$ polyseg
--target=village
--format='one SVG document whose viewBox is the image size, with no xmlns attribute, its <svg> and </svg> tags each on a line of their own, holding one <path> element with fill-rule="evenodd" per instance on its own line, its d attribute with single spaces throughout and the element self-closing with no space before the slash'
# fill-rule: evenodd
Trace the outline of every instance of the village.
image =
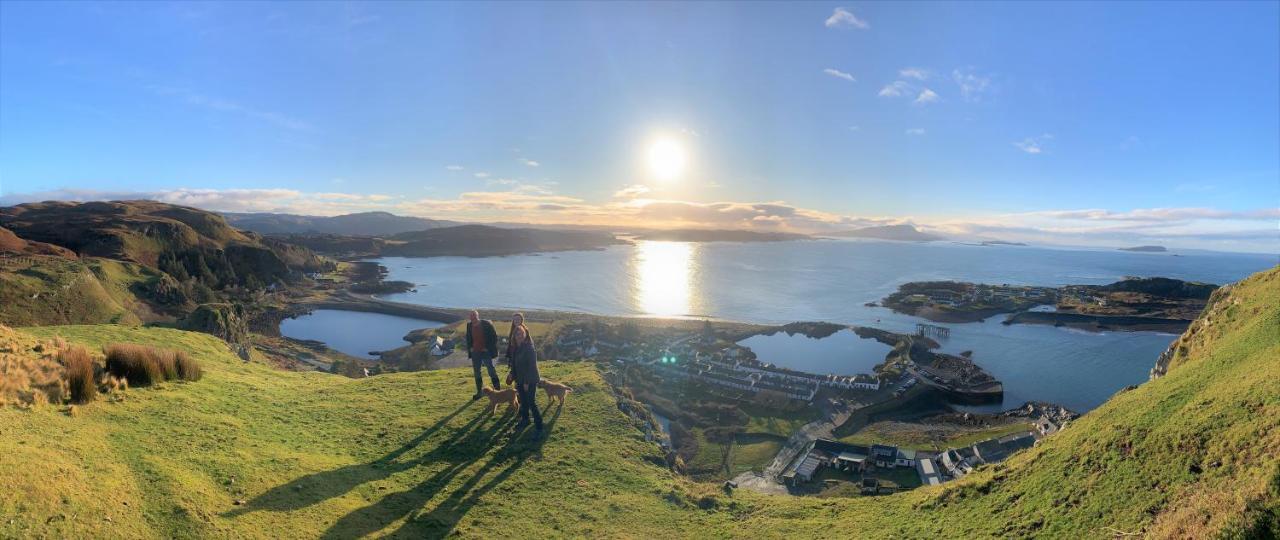
<svg viewBox="0 0 1280 540">
<path fill-rule="evenodd" d="M 772 433 L 777 442 L 750 464 L 725 465 L 720 476 L 697 468 L 709 451 L 702 446 L 744 436 L 759 419 L 795 418 L 794 429 L 821 416 L 813 413 L 843 406 L 852 412 L 872 405 L 889 410 L 920 383 L 945 393 L 956 386 L 960 375 L 942 376 L 950 371 L 975 371 L 995 384 L 999 384 L 966 359 L 929 353 L 929 366 L 911 360 L 925 345 L 914 345 L 924 335 L 908 336 L 862 328 L 868 336 L 895 346 L 874 372 L 849 375 L 821 374 L 792 370 L 761 361 L 752 350 L 739 344 L 746 335 L 725 336 L 709 321 L 699 330 L 607 323 L 596 320 L 560 324 L 541 346 L 551 358 L 580 358 L 601 363 L 610 382 L 624 388 L 653 413 L 654 424 L 646 427 L 647 436 L 672 452 L 696 478 L 723 479 L 749 465 L 756 471 L 781 458 L 792 433 Z M 812 493 L 834 482 L 860 486 L 856 494 L 868 495 L 939 484 L 964 476 L 980 465 L 997 463 L 1060 428 L 1044 416 L 1026 424 L 1026 431 L 1007 434 L 968 445 L 931 452 L 885 444 L 857 445 L 822 437 L 800 442 L 799 450 L 774 478 L 796 494 Z M 454 344 L 438 337 L 432 354 L 449 354 Z"/>
</svg>

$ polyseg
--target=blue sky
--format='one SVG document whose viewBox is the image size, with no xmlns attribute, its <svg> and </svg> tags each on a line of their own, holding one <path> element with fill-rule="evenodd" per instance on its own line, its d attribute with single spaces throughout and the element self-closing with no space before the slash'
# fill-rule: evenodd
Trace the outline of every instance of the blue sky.
<svg viewBox="0 0 1280 540">
<path fill-rule="evenodd" d="M 953 235 L 1114 246 L 1139 242 L 1280 253 L 1280 3 L 1152 3 L 562 3 L 25 3 L 0 3 L 0 203 L 47 198 L 149 197 L 217 209 L 331 214 L 374 209 L 452 219 L 785 229 L 820 231 L 905 221 Z M 677 141 L 690 162 L 678 179 L 659 182 L 645 162 L 646 146 L 658 139 Z"/>
</svg>

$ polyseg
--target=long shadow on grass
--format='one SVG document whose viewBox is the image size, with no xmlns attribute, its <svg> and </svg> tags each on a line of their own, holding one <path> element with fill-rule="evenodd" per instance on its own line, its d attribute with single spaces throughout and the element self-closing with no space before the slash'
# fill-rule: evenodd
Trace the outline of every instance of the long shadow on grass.
<svg viewBox="0 0 1280 540">
<path fill-rule="evenodd" d="M 227 518 L 256 511 L 289 511 L 304 508 L 332 498 L 341 496 L 362 484 L 383 478 L 418 465 L 419 460 L 404 460 L 400 459 L 443 428 L 453 419 L 474 403 L 469 401 L 432 425 L 418 435 L 395 450 L 371 462 L 358 464 L 304 476 L 266 491 L 242 506 L 224 514 Z M 456 432 L 459 436 L 476 428 L 487 415 L 482 414 L 477 416 Z M 452 445 L 446 442 L 442 447 Z M 433 453 L 441 450 L 437 448 Z"/>
<path fill-rule="evenodd" d="M 483 496 L 506 480 L 530 458 L 541 455 L 541 450 L 561 412 L 562 406 L 545 422 L 543 439 L 532 439 L 530 430 L 513 434 L 506 444 L 495 452 L 486 463 L 461 485 L 451 491 L 448 497 L 429 510 L 414 514 L 443 490 L 459 475 L 484 456 L 492 437 L 484 441 L 484 446 L 476 450 L 470 459 L 452 463 L 443 470 L 411 489 L 385 497 L 376 503 L 346 515 L 326 531 L 322 538 L 333 539 L 361 537 L 378 531 L 403 518 L 408 518 L 402 526 L 392 533 L 390 537 L 438 538 L 447 536 L 462 518 Z M 496 428 L 502 429 L 515 417 L 497 424 Z M 488 475 L 496 469 L 501 469 L 481 485 Z"/>
</svg>

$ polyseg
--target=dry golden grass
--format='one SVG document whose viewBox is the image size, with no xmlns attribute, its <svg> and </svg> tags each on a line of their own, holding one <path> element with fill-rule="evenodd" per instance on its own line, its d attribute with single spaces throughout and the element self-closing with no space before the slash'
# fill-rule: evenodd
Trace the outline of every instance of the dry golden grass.
<svg viewBox="0 0 1280 540">
<path fill-rule="evenodd" d="M 40 341 L 0 325 L 0 404 L 28 407 L 50 403 L 61 403 L 69 393 L 64 377 L 64 368 L 54 357 L 54 343 Z"/>
<path fill-rule="evenodd" d="M 96 363 L 84 347 L 74 346 L 59 349 L 58 356 L 59 363 L 63 366 L 65 377 L 69 390 L 71 402 L 79 404 L 86 403 L 96 398 L 97 389 Z"/>
<path fill-rule="evenodd" d="M 107 359 L 106 369 L 111 375 L 125 379 L 130 386 L 147 386 L 167 380 L 180 380 L 196 381 L 202 377 L 202 370 L 199 364 L 186 353 L 136 344 L 119 343 L 108 345 L 105 349 Z"/>
</svg>

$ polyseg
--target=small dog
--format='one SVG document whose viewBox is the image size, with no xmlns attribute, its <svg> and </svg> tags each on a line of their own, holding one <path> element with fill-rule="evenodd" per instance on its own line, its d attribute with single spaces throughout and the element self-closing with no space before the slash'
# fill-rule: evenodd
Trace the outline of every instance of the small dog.
<svg viewBox="0 0 1280 540">
<path fill-rule="evenodd" d="M 558 398 L 560 405 L 564 404 L 565 398 L 568 393 L 572 392 L 571 388 L 563 384 L 543 379 L 540 381 L 539 386 L 544 389 L 548 397 L 548 401 L 550 402 Z"/>
<path fill-rule="evenodd" d="M 496 390 L 487 386 L 483 388 L 483 392 L 490 400 L 489 412 L 496 413 L 498 406 L 504 403 L 508 405 L 508 411 L 519 409 L 519 401 L 517 393 L 514 388 L 509 388 L 501 390 Z"/>
</svg>

